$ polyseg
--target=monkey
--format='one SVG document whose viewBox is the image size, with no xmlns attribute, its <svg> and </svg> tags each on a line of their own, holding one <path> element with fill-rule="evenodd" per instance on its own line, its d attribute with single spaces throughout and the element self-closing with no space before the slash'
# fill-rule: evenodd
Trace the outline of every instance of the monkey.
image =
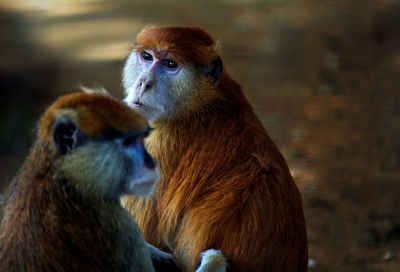
<svg viewBox="0 0 400 272">
<path fill-rule="evenodd" d="M 59 98 L 47 109 L 39 121 L 37 139 L 19 173 L 14 180 L 11 192 L 0 227 L 0 271 L 25 271 L 29 272 L 44 271 L 138 271 L 142 272 L 155 271 L 180 271 L 170 255 L 159 250 L 145 242 L 136 223 L 128 212 L 122 207 L 120 199 L 123 195 L 147 196 L 151 194 L 159 177 L 159 172 L 155 162 L 144 146 L 144 139 L 151 132 L 146 120 L 123 103 L 107 95 L 74 93 Z M 211 254 L 214 260 L 204 259 L 200 266 L 214 265 L 215 269 L 202 268 L 197 272 L 212 272 L 225 271 L 225 260 L 220 252 L 208 251 L 202 254 Z"/>
<path fill-rule="evenodd" d="M 124 65 L 122 78 L 126 104 L 145 117 L 154 130 L 145 143 L 148 150 L 158 163 L 161 177 L 152 196 L 146 199 L 131 197 L 125 202 L 125 206 L 135 217 L 146 240 L 157 247 L 172 253 L 183 266 L 183 271 L 193 271 L 201 252 L 209 248 L 221 250 L 227 259 L 229 271 L 258 271 L 281 272 L 306 271 L 308 259 L 307 236 L 301 196 L 284 158 L 258 118 L 240 86 L 227 72 L 219 55 L 216 43 L 208 32 L 198 27 L 159 27 L 149 26 L 140 31 Z"/>
<path fill-rule="evenodd" d="M 151 194 L 159 177 L 159 173 L 155 163 L 144 147 L 143 140 L 149 132 L 147 121 L 120 102 L 107 96 L 77 93 L 61 97 L 49 107 L 40 120 L 36 141 L 33 146 L 15 181 L 0 228 L 0 271 L 154 271 L 149 252 L 136 224 L 130 215 L 120 204 L 120 196 L 133 194 L 139 196 L 146 196 Z"/>
</svg>

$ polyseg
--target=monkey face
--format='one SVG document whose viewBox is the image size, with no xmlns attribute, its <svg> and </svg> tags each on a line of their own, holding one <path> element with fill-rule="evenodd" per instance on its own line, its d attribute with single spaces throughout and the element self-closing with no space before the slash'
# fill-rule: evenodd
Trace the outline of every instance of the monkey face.
<svg viewBox="0 0 400 272">
<path fill-rule="evenodd" d="M 56 162 L 57 171 L 61 177 L 66 179 L 73 183 L 76 188 L 81 192 L 112 199 L 127 194 L 141 196 L 146 196 L 152 193 L 159 176 L 154 160 L 146 150 L 144 146 L 143 139 L 147 136 L 149 129 L 124 133 L 112 133 L 91 138 L 81 132 L 77 126 L 69 120 L 67 121 L 63 120 L 57 122 L 54 132 L 54 137 L 57 148 L 62 155 Z"/>
<path fill-rule="evenodd" d="M 144 50 L 137 51 L 133 50 L 129 56 L 124 69 L 123 80 L 126 95 L 125 102 L 132 108 L 143 115 L 151 122 L 171 117 L 177 112 L 184 108 L 186 104 L 190 104 L 191 91 L 194 87 L 195 68 L 189 65 L 183 65 L 177 61 L 171 53 L 166 50 L 162 51 Z"/>
<path fill-rule="evenodd" d="M 198 108 L 206 106 L 211 101 L 221 97 L 218 86 L 222 75 L 223 66 L 221 58 L 216 53 L 213 39 L 202 29 L 194 27 L 164 27 L 158 28 L 150 27 L 143 30 L 137 35 L 136 42 L 125 64 L 123 75 L 123 83 L 126 97 L 125 102 L 132 108 L 143 115 L 152 123 L 156 121 L 160 122 L 178 119 L 188 112 L 196 112 Z"/>
<path fill-rule="evenodd" d="M 54 165 L 58 178 L 66 180 L 76 187 L 80 192 L 102 198 L 118 198 L 124 194 L 144 196 L 151 194 L 159 177 L 158 169 L 153 159 L 146 150 L 143 143 L 144 139 L 149 133 L 150 129 L 146 120 L 123 103 L 112 98 L 102 95 L 90 95 L 81 93 L 65 96 L 56 101 L 46 112 L 42 118 L 39 129 L 39 142 L 46 142 L 51 149 L 54 157 Z"/>
<path fill-rule="evenodd" d="M 124 158 L 123 158 L 125 166 L 124 169 L 128 175 L 126 181 L 121 184 L 120 193 L 123 194 L 130 194 L 140 196 L 146 196 L 151 194 L 154 190 L 156 182 L 159 178 L 159 173 L 156 168 L 156 164 L 151 156 L 147 151 L 144 145 L 144 139 L 148 134 L 149 129 L 131 135 L 116 139 L 117 148 L 122 151 Z"/>
</svg>

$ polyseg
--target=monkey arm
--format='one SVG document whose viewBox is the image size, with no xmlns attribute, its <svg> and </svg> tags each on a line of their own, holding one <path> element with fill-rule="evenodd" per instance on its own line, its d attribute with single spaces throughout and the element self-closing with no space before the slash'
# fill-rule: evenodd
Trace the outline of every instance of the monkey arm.
<svg viewBox="0 0 400 272">
<path fill-rule="evenodd" d="M 193 262 L 203 249 L 214 247 L 220 249 L 228 259 L 230 271 L 268 271 L 264 267 L 277 267 L 276 271 L 306 271 L 303 267 L 306 260 L 306 252 L 299 252 L 298 244 L 302 244 L 306 234 L 294 227 L 303 222 L 297 216 L 288 216 L 281 212 L 294 208 L 293 214 L 299 213 L 301 208 L 284 199 L 276 189 L 282 183 L 275 173 L 263 173 L 254 178 L 250 186 L 241 187 L 237 184 L 235 188 L 228 180 L 224 182 L 232 193 L 227 192 L 223 194 L 217 191 L 207 193 L 208 200 L 186 212 L 186 216 L 182 221 L 181 230 L 176 236 L 174 252 L 175 256 L 182 256 L 182 260 L 189 269 L 195 266 L 197 261 Z M 274 245 L 282 245 L 283 250 L 277 250 Z M 269 195 L 278 195 L 277 199 L 270 199 Z M 225 271 L 223 270 L 208 270 L 212 271 Z"/>
<path fill-rule="evenodd" d="M 147 243 L 149 243 L 155 247 L 165 250 L 168 248 L 159 236 L 158 231 L 159 221 L 157 215 L 156 205 L 152 199 L 136 197 L 131 197 L 123 199 L 122 203 L 123 207 L 129 211 L 133 216 L 140 227 L 142 233 Z"/>
</svg>

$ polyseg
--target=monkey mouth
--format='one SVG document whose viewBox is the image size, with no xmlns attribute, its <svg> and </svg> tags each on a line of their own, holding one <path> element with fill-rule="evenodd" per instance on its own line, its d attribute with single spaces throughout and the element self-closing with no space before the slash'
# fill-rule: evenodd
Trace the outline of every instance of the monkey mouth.
<svg viewBox="0 0 400 272">
<path fill-rule="evenodd" d="M 152 181 L 147 181 L 136 185 L 136 186 L 138 189 L 147 191 L 151 191 L 152 189 L 155 185 L 157 181 L 158 180 L 150 180 Z"/>
<path fill-rule="evenodd" d="M 124 194 L 130 195 L 143 196 L 149 196 L 153 192 L 158 181 L 160 176 L 158 170 L 156 169 L 148 169 L 139 177 L 134 177 L 128 180 L 126 184 L 125 185 L 125 190 Z"/>
<path fill-rule="evenodd" d="M 140 100 L 139 98 L 136 98 L 136 100 L 125 100 L 125 103 L 130 107 L 134 109 L 136 108 L 136 109 L 144 107 L 144 105 Z"/>
<path fill-rule="evenodd" d="M 143 105 L 143 103 L 142 103 L 138 100 L 133 103 L 136 107 L 142 107 Z"/>
</svg>

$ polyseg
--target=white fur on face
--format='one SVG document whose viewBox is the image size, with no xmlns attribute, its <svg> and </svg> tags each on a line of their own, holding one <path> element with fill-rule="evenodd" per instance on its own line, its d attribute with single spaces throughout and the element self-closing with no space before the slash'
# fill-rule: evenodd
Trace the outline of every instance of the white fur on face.
<svg viewBox="0 0 400 272">
<path fill-rule="evenodd" d="M 138 52 L 132 51 L 126 62 L 123 73 L 123 81 L 125 96 L 124 100 L 129 106 L 152 122 L 159 120 L 167 119 L 175 115 L 175 113 L 184 108 L 190 96 L 189 92 L 194 89 L 194 77 L 195 71 L 194 67 L 189 66 L 181 67 L 180 71 L 175 74 L 169 73 L 162 69 L 154 66 L 150 68 L 145 64 L 139 60 Z M 140 88 L 139 79 L 150 78 L 154 81 L 153 87 L 148 90 L 144 91 Z M 139 102 L 143 105 L 138 105 L 136 102 Z"/>
</svg>

